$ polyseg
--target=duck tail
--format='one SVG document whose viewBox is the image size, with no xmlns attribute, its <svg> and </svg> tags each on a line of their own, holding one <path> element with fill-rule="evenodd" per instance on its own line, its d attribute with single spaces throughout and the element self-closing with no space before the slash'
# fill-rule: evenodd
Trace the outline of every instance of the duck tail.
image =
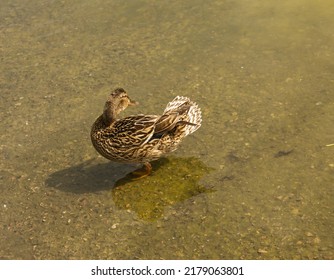
<svg viewBox="0 0 334 280">
<path fill-rule="evenodd" d="M 201 111 L 197 104 L 189 99 L 189 98 L 181 96 L 177 96 L 172 101 L 168 103 L 166 108 L 164 112 L 164 114 L 169 114 L 174 112 L 178 112 L 180 115 L 180 123 L 186 124 L 185 125 L 183 129 L 183 137 L 184 137 L 196 131 L 201 125 L 202 119 L 201 115 Z"/>
</svg>

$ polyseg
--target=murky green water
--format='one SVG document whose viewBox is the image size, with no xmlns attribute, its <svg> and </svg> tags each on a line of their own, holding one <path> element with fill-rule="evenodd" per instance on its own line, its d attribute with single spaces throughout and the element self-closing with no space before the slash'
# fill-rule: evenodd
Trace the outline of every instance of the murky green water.
<svg viewBox="0 0 334 280">
<path fill-rule="evenodd" d="M 334 259 L 334 145 L 334 82 L 334 4 L 332 0 L 312 1 L 305 0 L 269 1 L 252 0 L 198 1 L 98 1 L 1 1 L 0 17 L 1 51 L 0 78 L 1 155 L 0 184 L 0 259 Z M 167 102 L 177 95 L 185 95 L 198 102 L 203 112 L 203 125 L 197 132 L 186 139 L 178 151 L 166 158 L 155 162 L 152 176 L 136 181 L 129 180 L 125 175 L 136 167 L 109 162 L 98 156 L 91 144 L 89 136 L 90 126 L 101 112 L 106 97 L 111 89 L 122 86 L 141 106 L 128 109 L 125 114 L 162 112 Z"/>
</svg>

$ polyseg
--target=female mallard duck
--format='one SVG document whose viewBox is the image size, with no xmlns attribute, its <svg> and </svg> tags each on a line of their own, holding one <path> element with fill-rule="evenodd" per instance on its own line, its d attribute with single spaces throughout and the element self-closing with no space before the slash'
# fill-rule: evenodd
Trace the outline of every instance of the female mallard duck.
<svg viewBox="0 0 334 280">
<path fill-rule="evenodd" d="M 201 125 L 201 111 L 195 102 L 192 102 L 189 98 L 180 96 L 175 97 L 174 100 L 168 103 L 165 110 L 162 115 L 145 115 L 141 114 L 127 117 L 120 119 L 116 118 L 118 114 L 129 106 L 138 104 L 130 99 L 125 90 L 121 88 L 117 88 L 108 98 L 105 104 L 103 112 L 96 120 L 93 125 L 91 131 L 91 140 L 96 150 L 104 157 L 110 160 L 121 162 L 144 163 L 144 172 L 137 172 L 141 177 L 149 175 L 152 169 L 150 161 L 156 160 L 165 154 L 176 150 L 183 138 L 197 130 Z"/>
</svg>

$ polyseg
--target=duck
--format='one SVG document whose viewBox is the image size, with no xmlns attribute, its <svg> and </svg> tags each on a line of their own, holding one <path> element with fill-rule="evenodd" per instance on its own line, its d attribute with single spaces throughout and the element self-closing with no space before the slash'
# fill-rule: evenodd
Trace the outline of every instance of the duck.
<svg viewBox="0 0 334 280">
<path fill-rule="evenodd" d="M 95 121 L 92 126 L 90 135 L 92 143 L 98 153 L 107 159 L 115 162 L 130 163 L 142 163 L 142 168 L 132 172 L 137 178 L 145 177 L 151 174 L 152 169 L 151 162 L 156 160 L 163 156 L 176 150 L 184 138 L 193 133 L 201 126 L 202 119 L 201 110 L 198 105 L 187 97 L 181 96 L 176 96 L 173 100 L 169 102 L 161 115 L 137 114 L 118 119 L 118 115 L 129 106 L 138 105 L 139 103 L 131 99 L 123 88 L 116 88 L 108 97 L 101 115 Z"/>
</svg>

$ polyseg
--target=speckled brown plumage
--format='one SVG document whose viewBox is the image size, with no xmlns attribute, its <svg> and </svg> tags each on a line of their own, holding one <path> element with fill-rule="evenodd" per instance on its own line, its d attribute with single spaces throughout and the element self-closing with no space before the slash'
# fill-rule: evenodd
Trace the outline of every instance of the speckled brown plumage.
<svg viewBox="0 0 334 280">
<path fill-rule="evenodd" d="M 197 130 L 201 124 L 201 112 L 196 103 L 192 102 L 189 98 L 177 96 L 174 100 L 168 103 L 166 108 L 162 115 L 143 115 L 143 114 L 126 117 L 122 119 L 117 119 L 117 114 L 123 110 L 129 105 L 137 104 L 130 99 L 124 89 L 118 88 L 109 96 L 104 108 L 103 114 L 98 117 L 94 123 L 91 130 L 91 140 L 96 150 L 103 156 L 109 160 L 123 162 L 131 162 L 144 163 L 147 167 L 149 162 L 157 159 L 165 154 L 176 150 L 183 138 Z"/>
</svg>

